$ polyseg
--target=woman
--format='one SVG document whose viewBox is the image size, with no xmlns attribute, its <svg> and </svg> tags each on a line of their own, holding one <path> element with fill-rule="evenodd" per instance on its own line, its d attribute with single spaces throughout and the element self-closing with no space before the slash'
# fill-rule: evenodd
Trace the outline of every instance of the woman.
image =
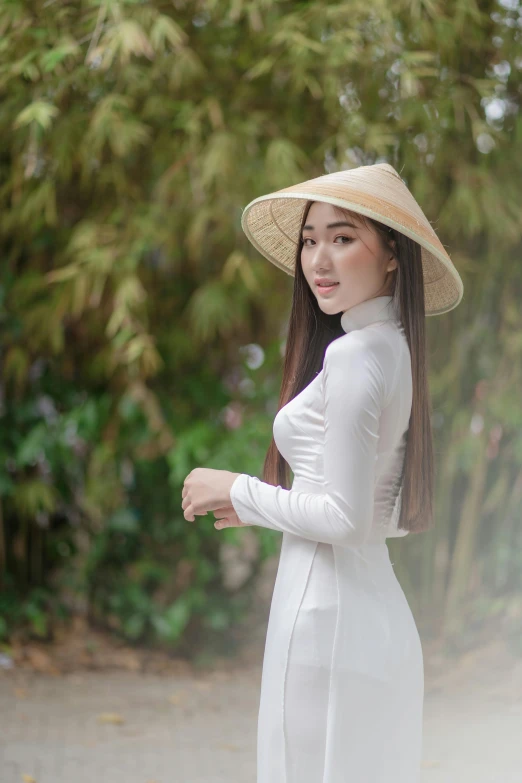
<svg viewBox="0 0 522 783">
<path fill-rule="evenodd" d="M 422 648 L 414 619 L 389 557 L 386 538 L 426 530 L 432 525 L 433 470 L 429 396 L 426 371 L 424 318 L 456 307 L 464 294 L 461 279 L 430 224 L 398 173 L 388 164 L 376 164 L 327 175 L 255 199 L 244 210 L 242 224 L 247 236 L 266 258 L 295 277 L 279 409 L 274 421 L 272 442 L 265 461 L 263 482 L 255 476 L 197 468 L 185 480 L 182 506 L 187 520 L 213 509 L 217 528 L 255 524 L 284 532 L 267 633 L 259 708 L 257 783 L 418 783 L 420 778 L 424 684 Z M 288 465 L 295 476 L 289 490 Z"/>
</svg>

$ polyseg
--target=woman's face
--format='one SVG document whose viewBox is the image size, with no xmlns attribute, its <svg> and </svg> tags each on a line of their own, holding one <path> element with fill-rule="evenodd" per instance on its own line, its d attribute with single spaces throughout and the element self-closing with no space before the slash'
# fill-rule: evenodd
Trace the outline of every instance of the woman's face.
<svg viewBox="0 0 522 783">
<path fill-rule="evenodd" d="M 359 219 L 340 217 L 332 205 L 315 201 L 310 207 L 303 231 L 303 245 L 301 253 L 301 262 L 304 275 L 323 313 L 336 314 L 372 297 L 391 293 L 386 281 L 386 275 L 398 266 L 392 250 L 383 248 L 380 238 L 373 229 L 366 228 Z M 318 287 L 321 278 L 337 284 L 330 288 Z"/>
</svg>

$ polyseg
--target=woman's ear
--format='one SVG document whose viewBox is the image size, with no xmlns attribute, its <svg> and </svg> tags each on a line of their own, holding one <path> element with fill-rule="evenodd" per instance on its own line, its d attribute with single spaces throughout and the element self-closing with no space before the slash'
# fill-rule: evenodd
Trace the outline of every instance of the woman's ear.
<svg viewBox="0 0 522 783">
<path fill-rule="evenodd" d="M 396 249 L 396 239 L 391 239 L 389 243 L 389 249 L 392 250 L 392 254 L 390 255 L 388 260 L 388 264 L 386 268 L 387 272 L 392 271 L 398 267 L 398 263 L 395 255 Z"/>
</svg>

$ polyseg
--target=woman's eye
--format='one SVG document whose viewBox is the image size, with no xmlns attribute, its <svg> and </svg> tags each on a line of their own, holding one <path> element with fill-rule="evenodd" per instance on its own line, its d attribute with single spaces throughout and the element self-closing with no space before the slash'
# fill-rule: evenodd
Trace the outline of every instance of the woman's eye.
<svg viewBox="0 0 522 783">
<path fill-rule="evenodd" d="M 354 240 L 350 237 L 349 237 L 341 235 L 339 236 L 334 239 L 335 243 L 338 239 L 342 240 L 346 240 L 346 242 L 341 242 L 341 244 L 351 243 L 350 242 Z M 302 241 L 304 246 L 311 246 L 311 244 L 306 244 L 309 242 L 313 244 L 314 240 L 309 237 L 305 237 Z"/>
</svg>

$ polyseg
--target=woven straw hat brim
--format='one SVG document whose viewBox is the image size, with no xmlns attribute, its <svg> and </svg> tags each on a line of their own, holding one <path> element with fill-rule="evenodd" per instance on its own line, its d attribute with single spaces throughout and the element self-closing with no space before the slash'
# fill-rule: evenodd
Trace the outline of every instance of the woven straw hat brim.
<svg viewBox="0 0 522 783">
<path fill-rule="evenodd" d="M 458 305 L 463 295 L 463 284 L 459 274 L 427 218 L 400 176 L 391 165 L 381 163 L 328 174 L 254 199 L 243 210 L 241 223 L 246 236 L 261 254 L 279 268 L 293 276 L 300 229 L 305 206 L 308 201 L 320 201 L 346 208 L 376 220 L 408 236 L 420 244 L 423 270 L 426 315 L 436 315 L 450 311 Z"/>
</svg>

